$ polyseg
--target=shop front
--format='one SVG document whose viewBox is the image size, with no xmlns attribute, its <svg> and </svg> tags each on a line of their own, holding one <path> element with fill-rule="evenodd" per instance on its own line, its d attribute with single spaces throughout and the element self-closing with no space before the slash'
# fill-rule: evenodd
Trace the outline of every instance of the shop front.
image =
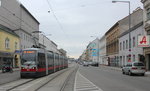
<svg viewBox="0 0 150 91">
<path fill-rule="evenodd" d="M 144 62 L 146 66 L 146 69 L 150 71 L 150 48 L 144 48 L 145 60 Z"/>
<path fill-rule="evenodd" d="M 14 66 L 14 60 L 13 62 L 14 57 L 14 53 L 6 52 L 0 52 L 0 69 L 1 69 L 3 64 L 8 64 L 12 65 L 13 68 Z"/>
</svg>

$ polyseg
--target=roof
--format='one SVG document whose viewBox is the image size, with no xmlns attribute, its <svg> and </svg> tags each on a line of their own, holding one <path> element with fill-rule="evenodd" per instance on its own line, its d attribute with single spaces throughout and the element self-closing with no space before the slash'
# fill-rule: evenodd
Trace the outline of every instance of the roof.
<svg viewBox="0 0 150 91">
<path fill-rule="evenodd" d="M 39 24 L 40 24 L 38 20 L 25 8 L 21 3 L 20 5 L 31 17 Z"/>
<path fill-rule="evenodd" d="M 119 21 L 115 23 L 105 34 L 106 35 L 110 32 L 117 26 L 119 25 Z"/>
<path fill-rule="evenodd" d="M 131 28 L 129 29 L 131 30 L 128 30 L 122 33 L 119 37 L 119 38 L 127 34 L 132 31 L 133 31 L 143 25 L 143 21 L 138 24 Z"/>
<path fill-rule="evenodd" d="M 5 27 L 5 26 L 0 24 L 0 30 L 4 31 L 17 37 L 19 37 L 14 31 L 9 28 Z"/>
</svg>

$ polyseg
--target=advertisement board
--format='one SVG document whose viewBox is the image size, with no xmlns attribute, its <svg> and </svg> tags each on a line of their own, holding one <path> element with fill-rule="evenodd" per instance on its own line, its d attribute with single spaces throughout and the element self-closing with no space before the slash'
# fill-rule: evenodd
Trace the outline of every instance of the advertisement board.
<svg viewBox="0 0 150 91">
<path fill-rule="evenodd" d="M 138 47 L 150 47 L 150 39 L 149 41 L 150 36 L 146 35 L 142 35 L 138 36 Z"/>
</svg>

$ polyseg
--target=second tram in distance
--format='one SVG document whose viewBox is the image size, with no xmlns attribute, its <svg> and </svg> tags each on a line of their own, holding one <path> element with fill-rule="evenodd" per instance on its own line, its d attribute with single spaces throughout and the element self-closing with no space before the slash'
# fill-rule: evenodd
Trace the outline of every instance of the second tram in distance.
<svg viewBox="0 0 150 91">
<path fill-rule="evenodd" d="M 47 51 L 43 49 L 37 48 L 27 48 L 29 49 L 25 49 L 22 51 L 21 62 L 21 70 L 20 74 L 21 78 L 30 77 L 39 77 L 47 75 L 66 68 L 68 67 L 68 61 L 66 57 L 53 52 Z"/>
</svg>

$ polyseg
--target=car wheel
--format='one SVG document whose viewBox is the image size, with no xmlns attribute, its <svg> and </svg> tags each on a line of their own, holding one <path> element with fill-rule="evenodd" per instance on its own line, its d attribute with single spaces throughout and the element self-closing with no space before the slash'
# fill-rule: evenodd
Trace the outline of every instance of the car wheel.
<svg viewBox="0 0 150 91">
<path fill-rule="evenodd" d="M 125 73 L 122 69 L 122 74 L 126 74 Z"/>
<path fill-rule="evenodd" d="M 3 68 L 2 73 L 5 73 L 5 70 Z"/>
<path fill-rule="evenodd" d="M 140 74 L 143 76 L 145 76 L 145 73 L 142 73 L 144 74 Z"/>
<path fill-rule="evenodd" d="M 132 73 L 130 71 L 128 72 L 131 77 L 132 75 Z"/>
</svg>

